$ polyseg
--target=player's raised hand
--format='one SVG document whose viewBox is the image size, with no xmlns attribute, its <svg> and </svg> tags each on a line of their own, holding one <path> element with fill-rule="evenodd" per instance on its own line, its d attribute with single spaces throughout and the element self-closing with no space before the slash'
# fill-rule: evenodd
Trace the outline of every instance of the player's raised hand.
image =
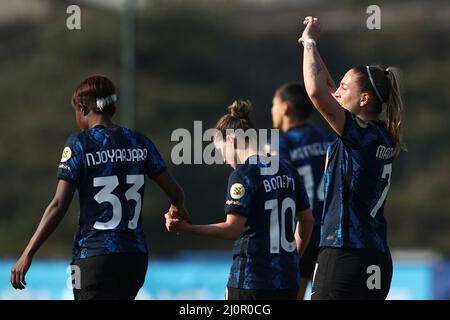
<svg viewBox="0 0 450 320">
<path fill-rule="evenodd" d="M 32 260 L 28 255 L 24 254 L 23 254 L 16 263 L 14 267 L 11 270 L 10 280 L 11 284 L 15 289 L 19 289 L 21 290 L 25 288 L 26 283 L 25 276 L 32 262 Z"/>
<path fill-rule="evenodd" d="M 320 24 L 319 19 L 311 16 L 309 16 L 304 18 L 303 24 L 306 26 L 303 32 L 301 37 L 298 40 L 299 43 L 303 43 L 304 40 L 308 39 L 312 39 L 317 40 L 320 36 Z"/>
</svg>

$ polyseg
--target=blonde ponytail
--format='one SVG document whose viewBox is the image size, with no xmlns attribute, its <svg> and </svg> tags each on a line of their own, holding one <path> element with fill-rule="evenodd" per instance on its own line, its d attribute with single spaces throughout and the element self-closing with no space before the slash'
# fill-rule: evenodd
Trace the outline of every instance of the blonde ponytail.
<svg viewBox="0 0 450 320">
<path fill-rule="evenodd" d="M 385 122 L 386 127 L 391 136 L 395 143 L 396 147 L 396 155 L 402 151 L 407 151 L 406 145 L 403 140 L 402 132 L 403 118 L 403 104 L 400 92 L 400 88 L 398 79 L 399 77 L 399 73 L 398 69 L 389 66 L 386 70 L 389 83 L 390 87 L 388 100 L 384 109 L 385 117 L 383 117 Z"/>
</svg>

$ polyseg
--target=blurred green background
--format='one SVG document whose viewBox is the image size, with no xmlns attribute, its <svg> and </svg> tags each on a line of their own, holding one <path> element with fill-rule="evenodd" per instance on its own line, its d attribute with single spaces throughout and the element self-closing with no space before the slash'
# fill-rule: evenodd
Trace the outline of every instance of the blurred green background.
<svg viewBox="0 0 450 320">
<path fill-rule="evenodd" d="M 155 142 L 174 175 L 185 189 L 188 208 L 197 223 L 217 222 L 224 218 L 223 209 L 227 177 L 231 170 L 228 166 L 187 165 L 173 166 L 170 160 L 171 149 L 177 143 L 170 140 L 172 130 L 183 127 L 193 132 L 193 120 L 202 120 L 205 129 L 212 126 L 235 98 L 250 99 L 254 105 L 253 119 L 258 128 L 271 128 L 270 110 L 273 93 L 283 83 L 301 79 L 301 49 L 297 43 L 303 17 L 312 14 L 322 19 L 323 32 L 318 47 L 334 78 L 338 81 L 351 66 L 379 63 L 401 67 L 403 74 L 403 95 L 406 108 L 406 141 L 410 151 L 397 158 L 385 212 L 388 222 L 389 242 L 392 248 L 424 248 L 450 255 L 450 146 L 449 139 L 450 99 L 450 5 L 449 1 L 377 1 L 381 8 L 381 30 L 368 30 L 366 25 L 368 1 L 297 1 L 217 0 L 211 1 L 150 0 L 138 2 L 135 32 L 136 129 L 147 135 Z M 0 164 L 0 257 L 17 257 L 28 242 L 54 192 L 57 168 L 65 141 L 70 134 L 78 130 L 70 104 L 73 89 L 83 78 L 95 73 L 109 75 L 120 91 L 121 77 L 120 71 L 121 11 L 118 1 L 0 0 Z M 177 237 L 165 232 L 163 215 L 169 204 L 163 193 L 151 182 L 147 185 L 143 213 L 144 224 L 151 255 L 171 255 L 179 250 L 214 249 L 231 249 L 231 242 L 190 237 Z M 37 254 L 41 257 L 69 257 L 77 222 L 78 199 L 75 198 L 62 224 Z M 68 30 L 66 9 L 72 3 L 81 7 L 81 30 Z M 313 120 L 323 126 L 316 114 Z"/>
</svg>

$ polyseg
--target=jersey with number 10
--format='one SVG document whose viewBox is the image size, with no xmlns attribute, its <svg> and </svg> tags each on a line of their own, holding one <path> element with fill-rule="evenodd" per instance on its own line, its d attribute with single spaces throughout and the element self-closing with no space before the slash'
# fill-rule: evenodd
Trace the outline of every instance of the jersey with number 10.
<svg viewBox="0 0 450 320">
<path fill-rule="evenodd" d="M 385 253 L 388 249 L 386 234 L 386 222 L 383 210 L 390 183 L 392 164 L 395 153 L 395 145 L 382 123 L 374 121 L 363 121 L 345 109 L 345 125 L 342 135 L 330 147 L 328 151 L 325 179 L 325 196 L 320 246 L 374 249 Z"/>
<path fill-rule="evenodd" d="M 294 233 L 297 220 L 296 213 L 309 208 L 309 201 L 295 168 L 281 159 L 278 173 L 271 175 L 261 175 L 261 169 L 267 167 L 262 158 L 255 155 L 248 158 L 244 164 L 238 166 L 231 174 L 229 178 L 226 201 L 224 210 L 227 215 L 231 213 L 241 215 L 247 218 L 245 230 L 235 242 L 233 252 L 233 262 L 227 287 L 243 289 L 265 289 L 269 290 L 292 289 L 297 289 L 299 281 L 298 258 Z"/>
<path fill-rule="evenodd" d="M 129 129 L 120 127 L 107 128 L 98 126 L 73 135 L 67 141 L 58 170 L 57 177 L 68 181 L 77 186 L 80 202 L 79 221 L 78 230 L 74 240 L 73 259 L 81 259 L 106 254 L 131 252 L 146 253 L 147 249 L 140 216 L 143 202 L 145 174 L 153 178 L 166 169 L 165 164 L 153 143 L 146 137 Z"/>
</svg>

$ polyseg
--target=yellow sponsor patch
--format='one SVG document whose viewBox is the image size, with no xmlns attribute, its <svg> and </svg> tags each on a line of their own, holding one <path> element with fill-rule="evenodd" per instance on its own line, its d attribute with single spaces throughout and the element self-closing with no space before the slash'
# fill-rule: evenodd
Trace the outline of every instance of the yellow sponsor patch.
<svg viewBox="0 0 450 320">
<path fill-rule="evenodd" d="M 61 162 L 65 162 L 71 158 L 72 152 L 70 148 L 69 147 L 65 147 L 62 154 Z"/>
<path fill-rule="evenodd" d="M 239 183 L 236 183 L 232 185 L 230 191 L 230 196 L 234 199 L 239 199 L 243 197 L 245 193 L 245 189 L 243 185 Z"/>
</svg>

